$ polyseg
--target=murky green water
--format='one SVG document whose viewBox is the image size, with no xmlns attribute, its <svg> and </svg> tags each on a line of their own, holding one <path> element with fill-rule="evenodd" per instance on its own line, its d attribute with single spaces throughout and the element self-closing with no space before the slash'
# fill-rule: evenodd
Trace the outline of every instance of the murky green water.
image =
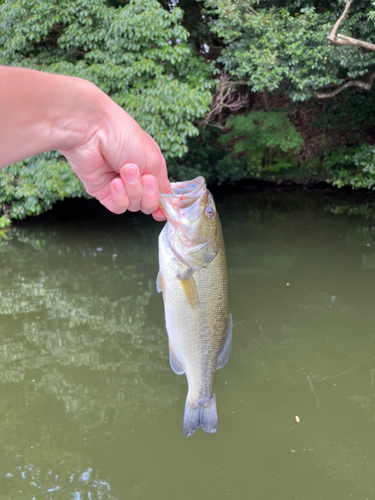
<svg viewBox="0 0 375 500">
<path fill-rule="evenodd" d="M 182 434 L 182 418 L 186 394 L 186 380 L 170 371 L 161 297 L 155 292 L 157 265 L 157 237 L 162 226 L 143 216 L 109 216 L 100 211 L 74 217 L 66 214 L 60 222 L 51 216 L 21 224 L 10 243 L 0 246 L 0 499 L 153 500 L 179 499 L 334 500 L 375 498 L 375 205 L 358 199 L 323 195 L 267 192 L 228 196 L 219 203 L 228 255 L 231 307 L 234 320 L 234 344 L 229 364 L 216 374 L 215 385 L 219 416 L 219 431 L 211 436 L 199 431 L 187 440 Z M 77 210 L 86 210 L 86 205 L 77 205 Z"/>
</svg>

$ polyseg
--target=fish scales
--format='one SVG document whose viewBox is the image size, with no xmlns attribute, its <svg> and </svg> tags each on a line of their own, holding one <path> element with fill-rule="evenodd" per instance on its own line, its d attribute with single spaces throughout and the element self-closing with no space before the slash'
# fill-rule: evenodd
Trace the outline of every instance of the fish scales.
<svg viewBox="0 0 375 500">
<path fill-rule="evenodd" d="M 211 396 L 212 390 L 212 384 L 217 357 L 227 333 L 228 301 L 226 274 L 223 276 L 222 270 L 225 266 L 225 252 L 220 251 L 214 260 L 204 269 L 197 271 L 194 275 L 199 297 L 199 307 L 192 309 L 189 304 L 180 281 L 176 276 L 175 267 L 172 262 L 176 258 L 173 254 L 167 259 L 163 259 L 160 269 L 166 283 L 165 292 L 165 311 L 167 328 L 173 350 L 179 359 L 184 358 L 184 367 L 188 379 L 197 383 L 191 384 L 192 390 L 199 391 L 199 394 L 193 393 L 191 397 L 207 398 Z"/>
<path fill-rule="evenodd" d="M 172 184 L 173 195 L 161 195 L 161 206 L 167 216 L 167 222 L 159 238 L 159 255 L 160 269 L 158 279 L 158 290 L 163 292 L 166 324 L 169 339 L 171 367 L 178 374 L 186 373 L 189 389 L 185 408 L 184 423 L 184 433 L 189 436 L 200 426 L 207 432 L 215 432 L 217 427 L 216 399 L 213 390 L 213 381 L 215 370 L 223 366 L 228 360 L 231 344 L 231 330 L 232 324 L 228 304 L 228 286 L 225 251 L 221 227 L 212 196 L 206 188 L 203 177 L 189 181 Z"/>
</svg>

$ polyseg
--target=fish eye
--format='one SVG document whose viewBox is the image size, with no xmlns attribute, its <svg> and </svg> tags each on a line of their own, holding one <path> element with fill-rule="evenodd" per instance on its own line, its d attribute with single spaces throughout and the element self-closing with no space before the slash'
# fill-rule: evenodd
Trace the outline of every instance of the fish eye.
<svg viewBox="0 0 375 500">
<path fill-rule="evenodd" d="M 215 214 L 215 210 L 212 206 L 208 205 L 205 210 L 205 215 L 209 218 L 213 218 L 213 217 Z"/>
</svg>

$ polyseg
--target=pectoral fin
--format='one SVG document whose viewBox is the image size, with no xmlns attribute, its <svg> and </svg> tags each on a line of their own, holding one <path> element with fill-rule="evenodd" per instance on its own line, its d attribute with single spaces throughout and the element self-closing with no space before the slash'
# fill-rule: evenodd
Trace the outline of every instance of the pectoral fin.
<svg viewBox="0 0 375 500">
<path fill-rule="evenodd" d="M 194 309 L 198 306 L 199 302 L 198 292 L 197 289 L 195 281 L 193 276 L 191 273 L 191 276 L 187 278 L 180 278 L 180 281 L 184 291 L 186 297 L 191 308 Z"/>
<path fill-rule="evenodd" d="M 184 373 L 184 369 L 183 366 L 177 358 L 175 354 L 174 353 L 173 349 L 169 343 L 169 357 L 170 365 L 172 369 L 177 375 L 181 375 Z"/>
<path fill-rule="evenodd" d="M 232 340 L 232 335 L 233 323 L 232 316 L 229 312 L 229 317 L 227 335 L 218 357 L 216 365 L 216 369 L 219 369 L 223 367 L 228 362 L 231 350 Z"/>
</svg>

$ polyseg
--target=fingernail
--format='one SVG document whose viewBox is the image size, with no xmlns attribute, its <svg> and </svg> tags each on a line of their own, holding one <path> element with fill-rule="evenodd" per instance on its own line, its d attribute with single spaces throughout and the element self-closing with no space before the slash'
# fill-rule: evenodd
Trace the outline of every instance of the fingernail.
<svg viewBox="0 0 375 500">
<path fill-rule="evenodd" d="M 125 192 L 125 188 L 122 182 L 123 181 L 116 181 L 118 182 L 113 182 L 112 186 L 117 195 L 124 195 L 126 191 Z"/>
<path fill-rule="evenodd" d="M 124 175 L 127 181 L 131 183 L 135 183 L 138 179 L 138 169 L 135 167 L 131 166 L 124 169 Z"/>
<path fill-rule="evenodd" d="M 156 180 L 152 177 L 145 177 L 147 178 L 143 179 L 143 188 L 146 192 L 151 193 L 153 193 L 156 189 Z"/>
</svg>

